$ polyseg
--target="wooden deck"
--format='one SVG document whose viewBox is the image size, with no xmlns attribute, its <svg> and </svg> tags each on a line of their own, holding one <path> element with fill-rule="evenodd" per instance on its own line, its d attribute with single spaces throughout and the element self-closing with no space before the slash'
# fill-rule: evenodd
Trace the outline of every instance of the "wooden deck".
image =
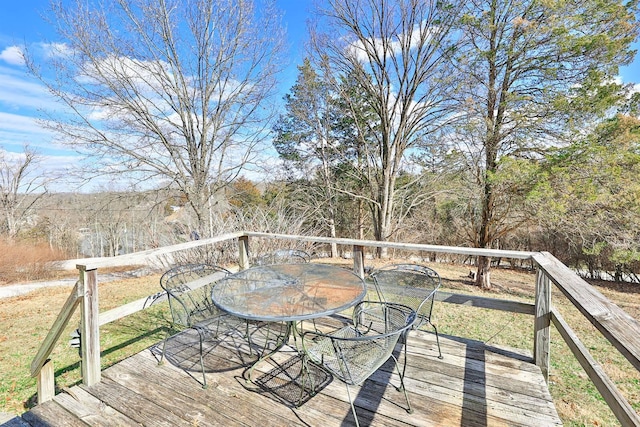
<svg viewBox="0 0 640 427">
<path fill-rule="evenodd" d="M 7 425 L 58 426 L 275 426 L 337 426 L 354 425 L 344 383 L 324 376 L 323 371 L 314 372 L 315 381 L 321 391 L 311 397 L 299 382 L 300 360 L 291 346 L 284 347 L 273 360 L 261 363 L 253 374 L 253 383 L 245 381 L 247 369 L 237 357 L 220 348 L 213 349 L 207 356 L 206 363 L 210 371 L 207 375 L 208 389 L 203 389 L 198 382 L 202 379 L 192 346 L 181 346 L 178 337 L 168 345 L 171 363 L 157 364 L 158 347 L 154 346 L 104 370 L 101 383 L 91 387 L 76 386 L 24 414 Z M 438 360 L 434 334 L 418 331 L 410 335 L 406 384 L 413 409 L 413 414 L 407 414 L 405 396 L 387 383 L 399 384 L 390 362 L 383 366 L 361 387 L 351 388 L 361 426 L 543 426 L 562 425 L 539 369 L 531 363 L 531 357 L 519 351 L 506 350 L 481 343 L 448 336 L 440 337 L 444 359 Z M 293 404 L 301 399 L 305 402 L 298 407 Z M 194 367 L 191 372 L 182 368 Z"/>
</svg>

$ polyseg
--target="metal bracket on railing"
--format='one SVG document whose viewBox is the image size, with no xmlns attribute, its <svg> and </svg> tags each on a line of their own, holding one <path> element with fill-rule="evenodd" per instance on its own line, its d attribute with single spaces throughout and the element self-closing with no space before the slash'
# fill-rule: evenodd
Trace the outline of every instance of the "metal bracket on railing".
<svg viewBox="0 0 640 427">
<path fill-rule="evenodd" d="M 70 338 L 69 343 L 70 347 L 74 348 L 78 348 L 79 355 L 81 356 L 81 333 L 80 329 L 76 329 L 70 333 Z"/>
</svg>

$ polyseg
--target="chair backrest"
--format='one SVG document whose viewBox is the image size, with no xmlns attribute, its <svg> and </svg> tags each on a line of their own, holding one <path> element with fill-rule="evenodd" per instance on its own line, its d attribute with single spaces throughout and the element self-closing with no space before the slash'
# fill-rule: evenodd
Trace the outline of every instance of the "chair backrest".
<svg viewBox="0 0 640 427">
<path fill-rule="evenodd" d="M 410 307 L 417 313 L 414 328 L 418 328 L 422 323 L 430 322 L 433 304 L 436 292 L 441 285 L 441 278 L 437 272 L 426 266 L 415 264 L 393 264 L 382 267 L 371 272 L 370 276 L 373 280 L 376 291 L 381 301 L 400 303 Z"/>
<path fill-rule="evenodd" d="M 231 273 L 227 270 L 219 266 L 203 264 L 186 264 L 171 268 L 160 277 L 160 285 L 167 293 L 171 312 L 174 323 L 189 327 L 203 320 L 217 315 L 219 311 L 211 300 L 211 291 L 215 281 Z"/>
<path fill-rule="evenodd" d="M 277 250 L 259 257 L 254 261 L 254 265 L 286 264 L 306 263 L 311 261 L 311 257 L 306 251 L 295 249 L 279 249 Z"/>
<path fill-rule="evenodd" d="M 356 327 L 347 327 L 331 334 L 323 334 L 315 332 L 304 332 L 303 337 L 303 347 L 305 342 L 312 342 L 310 350 L 305 350 L 313 362 L 320 363 L 335 376 L 342 381 L 350 385 L 361 384 L 390 358 L 401 335 L 410 328 L 414 321 L 415 312 L 408 307 L 398 304 L 375 301 L 363 301 L 354 310 L 354 320 Z"/>
</svg>

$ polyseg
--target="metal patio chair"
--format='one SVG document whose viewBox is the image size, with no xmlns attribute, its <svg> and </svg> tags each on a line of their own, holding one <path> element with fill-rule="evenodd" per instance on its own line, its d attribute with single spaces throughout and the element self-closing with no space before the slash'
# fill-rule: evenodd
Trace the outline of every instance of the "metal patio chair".
<svg viewBox="0 0 640 427">
<path fill-rule="evenodd" d="M 399 304 L 376 301 L 363 301 L 355 307 L 353 315 L 353 325 L 346 326 L 336 331 L 326 334 L 315 331 L 304 332 L 301 339 L 304 359 L 324 368 L 346 385 L 349 400 L 356 425 L 359 426 L 354 403 L 351 396 L 350 385 L 360 385 L 384 364 L 389 358 L 393 359 L 401 384 L 395 389 L 403 391 L 407 404 L 407 412 L 412 412 L 408 395 L 404 383 L 404 368 L 400 370 L 398 359 L 393 353 L 399 339 L 412 325 L 415 319 L 415 312 L 409 307 Z M 406 346 L 404 346 L 404 363 L 406 367 Z"/>
<path fill-rule="evenodd" d="M 284 264 L 303 263 L 311 262 L 311 257 L 306 251 L 295 249 L 279 249 L 261 256 L 254 260 L 254 265 Z"/>
<path fill-rule="evenodd" d="M 181 328 L 192 328 L 197 332 L 199 340 L 199 352 L 200 364 L 203 376 L 203 387 L 206 388 L 205 364 L 203 358 L 205 340 L 216 340 L 221 341 L 231 335 L 240 335 L 247 344 L 250 353 L 257 347 L 260 353 L 273 346 L 280 346 L 288 334 L 287 325 L 248 321 L 219 310 L 213 303 L 211 299 L 211 291 L 216 281 L 230 274 L 228 270 L 218 266 L 203 264 L 187 264 L 174 267 L 166 272 L 161 276 L 160 285 L 167 293 L 172 319 L 172 325 Z M 164 359 L 168 335 L 163 344 L 160 364 Z"/>
<path fill-rule="evenodd" d="M 443 359 L 442 355 L 437 327 L 431 320 L 432 311 L 436 293 L 441 285 L 441 278 L 436 271 L 426 266 L 417 264 L 391 264 L 372 271 L 370 275 L 374 282 L 375 289 L 381 301 L 395 302 L 409 306 L 416 312 L 416 319 L 411 329 L 417 329 L 426 323 L 432 326 L 435 332 L 439 355 L 438 358 Z"/>
</svg>

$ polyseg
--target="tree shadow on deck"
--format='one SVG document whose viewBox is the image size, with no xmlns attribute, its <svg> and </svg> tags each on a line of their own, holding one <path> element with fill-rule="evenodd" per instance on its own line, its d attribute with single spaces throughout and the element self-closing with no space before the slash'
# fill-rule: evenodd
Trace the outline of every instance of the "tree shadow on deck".
<svg viewBox="0 0 640 427">
<path fill-rule="evenodd" d="M 259 354 L 255 349 L 251 349 L 244 338 L 235 334 L 228 334 L 215 339 L 203 339 L 202 358 L 205 372 L 222 372 L 234 370 L 251 364 L 259 359 Z M 191 372 L 201 372 L 199 338 L 198 332 L 192 328 L 188 328 L 166 339 L 164 359 L 173 365 L 185 371 L 192 376 Z M 162 341 L 149 348 L 159 362 L 162 357 L 162 353 L 164 342 Z"/>
<path fill-rule="evenodd" d="M 463 396 L 461 426 L 472 425 L 480 427 L 487 427 L 487 406 L 485 360 L 485 356 L 484 352 L 473 351 L 468 344 L 466 347 L 464 377 L 463 384 Z M 476 364 L 472 364 L 472 359 L 480 363 L 480 367 Z M 482 387 L 472 386 L 472 381 Z"/>
</svg>

